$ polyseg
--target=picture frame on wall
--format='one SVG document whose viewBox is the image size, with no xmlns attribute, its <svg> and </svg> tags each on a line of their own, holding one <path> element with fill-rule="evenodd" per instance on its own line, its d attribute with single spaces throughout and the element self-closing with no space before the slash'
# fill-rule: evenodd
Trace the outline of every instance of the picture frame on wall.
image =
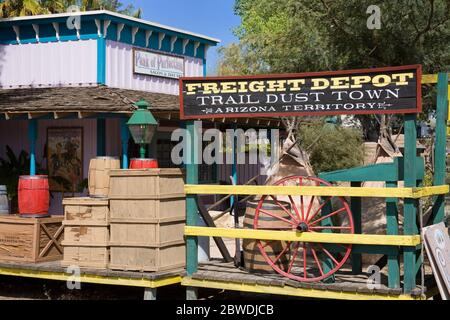
<svg viewBox="0 0 450 320">
<path fill-rule="evenodd" d="M 49 180 L 49 187 L 51 191 L 60 192 L 77 192 L 80 188 L 83 182 L 83 127 L 49 127 L 47 130 L 47 165 Z"/>
</svg>

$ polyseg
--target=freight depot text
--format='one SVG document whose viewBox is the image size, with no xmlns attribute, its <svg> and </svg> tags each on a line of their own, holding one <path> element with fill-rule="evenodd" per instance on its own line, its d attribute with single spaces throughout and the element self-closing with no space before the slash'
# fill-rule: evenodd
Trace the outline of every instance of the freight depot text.
<svg viewBox="0 0 450 320">
<path fill-rule="evenodd" d="M 311 78 L 289 79 L 242 81 L 199 82 L 185 84 L 185 91 L 186 95 L 203 94 L 227 94 L 257 92 L 286 92 L 284 91 L 296 92 L 300 91 L 305 87 L 310 90 L 343 89 L 357 89 L 362 88 L 365 83 L 374 87 L 385 87 L 392 84 L 396 86 L 404 86 L 408 85 L 409 81 L 414 78 L 414 73 L 408 73 L 378 74 L 373 76 L 369 75 L 363 75 L 345 76 L 326 78 Z"/>
</svg>

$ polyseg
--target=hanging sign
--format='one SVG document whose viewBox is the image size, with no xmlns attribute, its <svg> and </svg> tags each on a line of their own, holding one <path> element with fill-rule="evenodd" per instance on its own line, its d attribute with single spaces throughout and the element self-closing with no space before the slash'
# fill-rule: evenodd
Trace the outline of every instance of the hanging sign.
<svg viewBox="0 0 450 320">
<path fill-rule="evenodd" d="M 396 113 L 400 114 L 421 112 L 421 65 L 340 71 L 276 75 L 266 75 L 235 77 L 180 78 L 180 115 L 182 119 L 221 118 L 229 118 L 263 116 L 299 116 L 349 114 L 381 114 Z"/>
<path fill-rule="evenodd" d="M 154 76 L 178 79 L 184 75 L 184 59 L 181 57 L 171 55 L 161 54 L 150 51 L 134 49 L 133 58 L 134 69 L 134 73 Z"/>
</svg>

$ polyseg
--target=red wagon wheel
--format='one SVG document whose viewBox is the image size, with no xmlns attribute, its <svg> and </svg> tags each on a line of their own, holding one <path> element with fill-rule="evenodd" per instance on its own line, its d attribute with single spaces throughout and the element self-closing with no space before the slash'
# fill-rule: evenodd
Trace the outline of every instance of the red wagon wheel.
<svg viewBox="0 0 450 320">
<path fill-rule="evenodd" d="M 279 200 L 279 197 L 272 195 L 263 195 L 259 201 L 255 211 L 254 224 L 254 229 L 267 229 L 266 225 L 260 227 L 260 222 L 270 217 L 275 220 L 279 220 L 285 222 L 286 228 L 281 229 L 277 226 L 276 230 L 296 230 L 303 232 L 354 233 L 354 226 L 351 212 L 347 201 L 341 197 L 325 197 L 321 198 L 314 196 L 309 197 L 303 196 L 286 196 L 286 202 Z M 350 255 L 352 246 L 348 244 L 337 244 L 333 246 L 321 243 L 274 241 L 259 241 L 258 246 L 260 251 L 266 261 L 276 272 L 293 280 L 304 282 L 317 282 L 329 277 L 342 267 Z M 316 177 L 290 176 L 277 181 L 274 185 L 281 186 L 332 186 L 328 182 Z M 282 209 L 274 212 L 264 209 L 264 202 L 276 203 Z M 282 248 L 276 256 L 272 255 L 265 249 L 273 243 Z M 287 263 L 280 266 L 280 260 L 282 256 Z M 290 203 L 290 207 L 286 207 L 286 203 Z"/>
</svg>

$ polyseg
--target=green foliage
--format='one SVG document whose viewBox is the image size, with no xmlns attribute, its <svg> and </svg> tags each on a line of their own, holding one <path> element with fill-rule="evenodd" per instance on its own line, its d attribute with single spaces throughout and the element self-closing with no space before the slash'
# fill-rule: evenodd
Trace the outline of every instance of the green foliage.
<svg viewBox="0 0 450 320">
<path fill-rule="evenodd" d="M 0 185 L 6 185 L 7 189 L 8 197 L 11 201 L 13 211 L 17 206 L 19 177 L 22 175 L 29 175 L 30 165 L 30 158 L 28 153 L 23 150 L 16 156 L 13 150 L 8 146 L 6 146 L 6 159 L 0 158 Z M 73 187 L 71 182 L 63 177 L 59 176 L 55 176 L 50 178 L 62 186 L 66 190 L 70 190 L 73 192 L 83 192 L 88 186 L 88 180 L 86 179 L 82 180 L 75 190 L 72 191 Z M 43 174 L 48 175 L 47 171 L 43 169 L 39 163 L 36 163 L 36 172 L 39 174 Z"/>
<path fill-rule="evenodd" d="M 433 73 L 447 68 L 450 63 L 450 2 L 446 0 L 436 0 L 420 1 L 404 0 L 394 1 L 386 0 L 375 3 L 381 8 L 381 29 L 371 30 L 367 28 L 367 8 L 374 3 L 370 0 L 355 1 L 339 0 L 322 0 L 318 1 L 300 0 L 236 0 L 235 10 L 242 20 L 241 25 L 235 31 L 247 55 L 253 55 L 272 72 L 293 72 L 346 69 L 351 68 L 374 67 L 421 63 L 426 73 Z"/>
<path fill-rule="evenodd" d="M 450 63 L 450 0 L 380 0 L 375 3 L 371 0 L 315 0 L 236 0 L 235 11 L 241 19 L 241 25 L 234 31 L 240 42 L 221 49 L 221 59 L 218 66 L 218 73 L 226 75 L 260 73 L 284 73 L 378 67 L 413 64 L 422 64 L 424 73 L 432 73 L 448 70 Z M 361 121 L 365 138 L 374 141 L 378 139 L 379 123 L 374 116 L 359 115 L 355 117 Z M 370 15 L 366 13 L 367 8 L 374 4 L 378 5 L 381 11 L 381 29 L 372 30 L 367 28 L 367 20 Z M 424 110 L 428 112 L 433 107 L 432 92 L 429 88 L 424 88 Z"/>
<path fill-rule="evenodd" d="M 7 159 L 0 158 L 0 185 L 6 185 L 9 198 L 14 202 L 17 198 L 19 176 L 24 175 L 28 175 L 30 168 L 30 160 L 29 156 L 27 152 L 22 150 L 17 157 L 9 146 L 6 146 L 6 155 Z M 37 163 L 37 169 L 39 166 Z"/>
<path fill-rule="evenodd" d="M 11 17 L 45 14 L 58 13 L 66 12 L 68 7 L 75 5 L 79 7 L 81 11 L 98 10 L 102 9 L 117 12 L 139 18 L 141 17 L 142 13 L 141 9 L 136 10 L 132 4 L 130 4 L 125 7 L 120 1 L 114 0 L 4 0 L 0 2 L 0 16 L 4 18 Z"/>
<path fill-rule="evenodd" d="M 299 126 L 299 135 L 302 140 L 301 142 L 303 146 L 310 155 L 310 161 L 315 173 L 344 169 L 362 165 L 363 159 L 362 136 L 361 132 L 356 129 L 343 127 L 331 124 L 327 124 L 323 118 L 319 118 L 314 121 L 306 123 L 306 121 Z"/>
</svg>

